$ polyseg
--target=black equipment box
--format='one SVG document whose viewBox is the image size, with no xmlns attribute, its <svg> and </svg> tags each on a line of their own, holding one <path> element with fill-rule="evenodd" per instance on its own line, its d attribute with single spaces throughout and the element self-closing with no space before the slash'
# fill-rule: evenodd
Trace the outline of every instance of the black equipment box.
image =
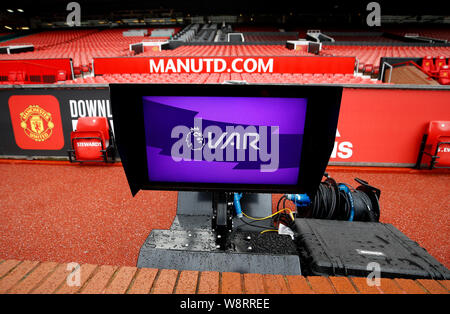
<svg viewBox="0 0 450 314">
<path fill-rule="evenodd" d="M 425 279 L 446 280 L 450 279 L 450 271 L 435 259 L 429 253 L 390 224 L 366 222 L 357 222 L 311 219 L 296 219 L 297 245 L 300 255 L 301 266 L 303 275 L 357 276 L 362 277 L 368 276 L 374 269 L 367 266 L 373 262 L 378 263 L 380 267 L 380 277 L 395 278 Z"/>
</svg>

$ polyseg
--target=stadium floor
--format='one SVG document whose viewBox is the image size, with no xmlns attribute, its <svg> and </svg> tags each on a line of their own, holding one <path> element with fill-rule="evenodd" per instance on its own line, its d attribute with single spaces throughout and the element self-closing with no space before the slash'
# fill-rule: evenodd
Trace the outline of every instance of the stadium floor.
<svg viewBox="0 0 450 314">
<path fill-rule="evenodd" d="M 132 199 L 122 166 L 71 165 L 67 162 L 0 160 L 0 178 L 2 185 L 0 192 L 0 259 L 64 263 L 75 262 L 101 265 L 136 266 L 139 249 L 151 230 L 169 228 L 176 213 L 177 192 L 142 191 Z M 450 268 L 449 239 L 450 170 L 419 171 L 405 168 L 331 167 L 326 171 L 339 182 L 354 184 L 353 177 L 360 177 L 381 190 L 381 221 L 392 224 L 423 247 L 448 268 Z M 275 206 L 279 195 L 274 195 L 273 202 Z"/>
</svg>

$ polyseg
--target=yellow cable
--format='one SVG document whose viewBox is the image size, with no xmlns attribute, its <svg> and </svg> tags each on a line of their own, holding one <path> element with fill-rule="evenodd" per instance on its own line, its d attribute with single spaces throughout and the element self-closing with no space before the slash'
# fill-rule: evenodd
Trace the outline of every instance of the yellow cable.
<svg viewBox="0 0 450 314">
<path fill-rule="evenodd" d="M 278 232 L 278 230 L 274 229 L 266 229 L 268 230 L 264 230 L 259 233 L 262 234 L 264 233 L 273 231 L 274 232 Z"/>
<path fill-rule="evenodd" d="M 247 215 L 243 212 L 242 212 L 244 216 L 250 219 L 255 220 L 264 220 L 272 217 L 283 211 L 284 211 L 288 210 L 290 213 L 291 218 L 294 219 L 293 216 L 292 212 L 289 208 L 286 208 L 282 209 L 273 214 L 266 217 L 261 218 L 257 218 L 251 217 Z"/>
</svg>

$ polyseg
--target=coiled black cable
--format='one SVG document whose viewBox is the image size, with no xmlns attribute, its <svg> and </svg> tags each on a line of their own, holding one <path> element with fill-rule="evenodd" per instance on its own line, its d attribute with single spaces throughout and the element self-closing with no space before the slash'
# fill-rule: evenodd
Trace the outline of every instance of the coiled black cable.
<svg viewBox="0 0 450 314">
<path fill-rule="evenodd" d="M 375 206 L 368 194 L 367 190 L 358 190 L 361 186 L 355 189 L 349 185 L 341 183 L 338 185 L 334 179 L 328 177 L 325 181 L 320 183 L 315 195 L 312 200 L 310 205 L 302 208 L 298 208 L 300 217 L 320 219 L 350 220 L 357 221 L 378 221 L 379 217 L 379 212 L 375 212 Z M 277 210 L 281 202 L 285 203 L 287 198 L 284 196 L 278 200 Z M 340 185 L 347 187 L 345 191 L 339 188 Z M 375 202 L 379 199 L 375 197 Z"/>
<path fill-rule="evenodd" d="M 327 181 L 322 182 L 319 186 L 315 196 L 310 206 L 310 218 L 323 219 L 331 219 L 335 217 L 335 213 L 337 209 L 337 205 L 338 203 L 337 199 L 337 195 L 334 182 L 329 179 L 325 180 Z"/>
</svg>

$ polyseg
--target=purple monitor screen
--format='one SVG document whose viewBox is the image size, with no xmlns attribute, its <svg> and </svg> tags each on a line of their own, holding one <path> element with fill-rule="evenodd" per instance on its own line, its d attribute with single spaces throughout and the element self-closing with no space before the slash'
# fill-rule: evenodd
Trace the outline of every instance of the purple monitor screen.
<svg viewBox="0 0 450 314">
<path fill-rule="evenodd" d="M 143 105 L 148 172 L 148 177 L 151 182 L 221 183 L 242 184 L 283 184 L 290 185 L 297 184 L 298 179 L 307 103 L 306 98 L 237 97 L 143 96 Z"/>
</svg>

